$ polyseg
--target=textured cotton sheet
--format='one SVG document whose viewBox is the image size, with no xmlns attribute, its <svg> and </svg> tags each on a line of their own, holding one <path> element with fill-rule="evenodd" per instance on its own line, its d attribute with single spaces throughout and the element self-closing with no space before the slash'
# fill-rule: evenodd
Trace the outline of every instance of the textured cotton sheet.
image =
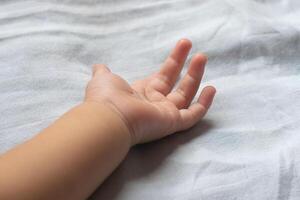
<svg viewBox="0 0 300 200">
<path fill-rule="evenodd" d="M 146 1 L 130 0 L 49 0 L 42 1 L 10 0 L 1 0 L 0 7 L 0 153 L 4 152 L 18 144 L 28 140 L 70 108 L 82 101 L 86 84 L 90 77 L 92 63 L 105 63 L 115 72 L 126 78 L 130 82 L 156 71 L 178 39 L 187 37 L 193 41 L 192 54 L 200 51 L 206 53 L 209 58 L 203 85 L 212 84 L 216 86 L 218 91 L 214 104 L 205 119 L 192 129 L 172 136 L 163 140 L 133 148 L 123 163 L 90 199 L 130 200 L 135 199 L 151 200 L 155 199 L 172 200 L 254 200 L 293 200 L 300 199 L 300 46 L 300 0 L 211 0 L 207 1 L 193 0 L 150 0 Z"/>
</svg>

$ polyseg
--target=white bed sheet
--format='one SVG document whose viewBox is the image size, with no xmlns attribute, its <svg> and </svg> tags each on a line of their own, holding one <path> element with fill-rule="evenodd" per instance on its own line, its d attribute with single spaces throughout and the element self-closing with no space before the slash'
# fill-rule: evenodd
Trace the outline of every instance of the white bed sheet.
<svg viewBox="0 0 300 200">
<path fill-rule="evenodd" d="M 0 152 L 4 152 L 16 145 L 32 137 L 63 113 L 82 100 L 85 86 L 90 77 L 92 63 L 106 63 L 112 70 L 130 81 L 143 77 L 157 70 L 177 40 L 183 37 L 190 38 L 194 44 L 192 53 L 199 51 L 206 53 L 209 57 L 204 84 L 214 84 L 218 90 L 216 101 L 206 118 L 193 129 L 167 138 L 157 142 L 133 148 L 118 170 L 95 193 L 91 199 L 105 199 L 124 200 L 139 199 L 190 200 L 194 199 L 213 200 L 226 199 L 259 200 L 276 199 L 293 200 L 300 199 L 300 36 L 300 2 L 296 0 L 211 0 L 207 1 L 189 0 L 150 0 L 146 1 L 128 0 L 50 0 L 42 1 L 2 0 L 0 6 Z"/>
</svg>

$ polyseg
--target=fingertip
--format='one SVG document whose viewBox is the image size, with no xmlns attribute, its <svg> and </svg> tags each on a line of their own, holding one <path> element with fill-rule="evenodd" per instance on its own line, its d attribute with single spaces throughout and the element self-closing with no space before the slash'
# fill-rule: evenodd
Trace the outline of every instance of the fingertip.
<svg viewBox="0 0 300 200">
<path fill-rule="evenodd" d="M 216 93 L 216 88 L 212 86 L 206 86 L 202 91 L 199 97 L 198 102 L 199 103 L 205 107 L 206 109 L 210 109 L 209 108 L 211 105 L 213 101 L 214 97 Z"/>
<path fill-rule="evenodd" d="M 193 58 L 194 59 L 199 62 L 200 62 L 204 64 L 206 64 L 206 63 L 208 59 L 208 58 L 205 54 L 201 53 L 196 53 Z"/>
<path fill-rule="evenodd" d="M 180 39 L 178 42 L 178 43 L 182 48 L 186 49 L 190 49 L 192 47 L 192 43 L 189 39 L 183 38 L 184 39 Z"/>
<path fill-rule="evenodd" d="M 198 53 L 194 55 L 190 63 L 189 69 L 188 72 L 192 77 L 199 77 L 201 82 L 201 79 L 203 75 L 205 68 L 206 61 L 207 59 L 205 55 L 201 53 Z"/>
<path fill-rule="evenodd" d="M 215 95 L 217 91 L 215 87 L 213 86 L 207 86 L 203 89 L 209 90 L 211 94 L 212 93 L 214 95 Z"/>
</svg>

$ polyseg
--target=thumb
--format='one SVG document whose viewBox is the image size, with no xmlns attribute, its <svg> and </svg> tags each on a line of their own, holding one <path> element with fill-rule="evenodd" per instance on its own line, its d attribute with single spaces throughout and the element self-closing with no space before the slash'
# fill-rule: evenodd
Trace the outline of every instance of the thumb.
<svg viewBox="0 0 300 200">
<path fill-rule="evenodd" d="M 95 76 L 97 74 L 101 74 L 105 73 L 110 72 L 110 70 L 106 65 L 102 64 L 96 64 L 94 65 L 93 66 L 93 76 Z"/>
</svg>

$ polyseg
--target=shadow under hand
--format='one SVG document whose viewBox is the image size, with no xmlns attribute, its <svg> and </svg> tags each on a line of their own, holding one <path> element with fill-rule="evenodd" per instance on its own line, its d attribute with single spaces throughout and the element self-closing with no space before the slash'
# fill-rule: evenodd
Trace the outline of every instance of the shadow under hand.
<svg viewBox="0 0 300 200">
<path fill-rule="evenodd" d="M 105 182 L 100 186 L 90 198 L 90 200 L 95 200 L 106 199 L 115 200 L 119 199 L 123 189 L 126 184 L 140 178 L 148 176 L 152 173 L 159 169 L 159 168 L 169 155 L 175 151 L 178 147 L 185 144 L 189 142 L 195 138 L 207 133 L 213 126 L 212 122 L 208 120 L 203 120 L 192 128 L 186 131 L 180 132 L 177 133 L 157 141 L 145 144 L 134 146 L 130 151 L 126 158 L 123 162 Z"/>
</svg>

